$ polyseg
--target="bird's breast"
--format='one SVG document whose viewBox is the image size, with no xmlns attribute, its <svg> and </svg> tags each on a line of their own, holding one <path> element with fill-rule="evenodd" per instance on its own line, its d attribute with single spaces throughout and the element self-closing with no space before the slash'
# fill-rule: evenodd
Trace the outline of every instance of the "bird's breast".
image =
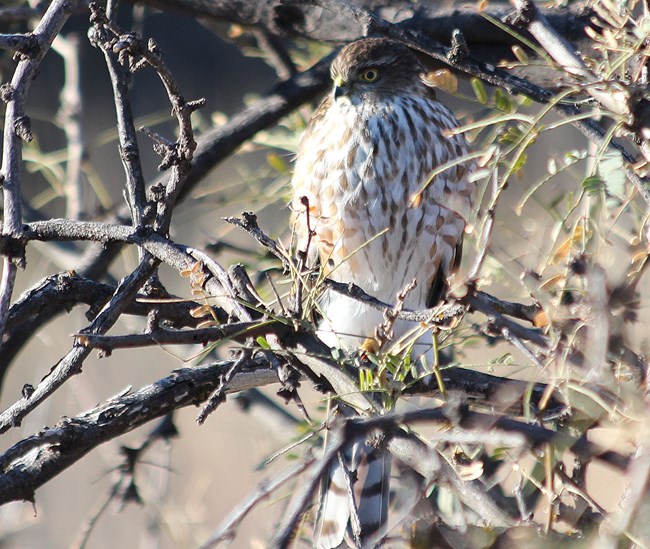
<svg viewBox="0 0 650 549">
<path fill-rule="evenodd" d="M 294 178 L 294 196 L 307 196 L 310 204 L 310 225 L 314 232 L 319 254 L 330 276 L 341 281 L 357 283 L 365 290 L 386 301 L 393 301 L 396 293 L 414 278 L 429 279 L 440 262 L 440 253 L 448 249 L 443 260 L 453 261 L 452 248 L 462 236 L 464 220 L 445 208 L 445 203 L 461 184 L 462 175 L 452 170 L 435 178 L 427 185 L 429 174 L 437 167 L 466 152 L 465 140 L 444 135 L 447 130 L 457 125 L 453 115 L 438 103 L 423 99 L 397 98 L 392 103 L 358 107 L 348 103 L 334 102 L 315 129 L 305 137 L 301 146 Z M 414 294 L 415 301 L 424 301 L 427 288 L 423 287 Z"/>
</svg>

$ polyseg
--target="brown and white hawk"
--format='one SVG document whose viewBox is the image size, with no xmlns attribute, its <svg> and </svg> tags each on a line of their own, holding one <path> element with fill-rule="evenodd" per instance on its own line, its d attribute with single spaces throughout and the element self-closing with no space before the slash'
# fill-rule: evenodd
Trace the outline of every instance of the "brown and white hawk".
<svg viewBox="0 0 650 549">
<path fill-rule="evenodd" d="M 416 310 L 434 306 L 444 294 L 447 277 L 458 263 L 464 230 L 471 207 L 476 185 L 470 180 L 471 162 L 453 162 L 469 153 L 469 145 L 463 135 L 449 132 L 460 125 L 452 113 L 436 99 L 435 93 L 423 78 L 424 69 L 416 55 L 404 45 L 384 38 L 367 38 L 344 47 L 330 67 L 334 86 L 312 117 L 299 146 L 292 183 L 294 220 L 299 249 L 304 249 L 308 239 L 308 222 L 313 232 L 310 247 L 317 252 L 327 276 L 340 282 L 354 283 L 374 297 L 393 304 L 398 293 L 414 280 L 418 284 L 406 297 L 404 306 Z M 331 292 L 324 299 L 319 335 L 328 345 L 355 351 L 372 336 L 382 320 L 382 313 L 348 297 Z M 366 448 L 364 459 L 361 443 L 345 457 L 354 478 L 358 462 L 366 462 L 365 492 L 356 503 L 361 524 L 360 539 L 365 539 L 386 521 L 388 458 L 378 459 Z M 336 547 L 342 543 L 350 520 L 350 499 L 342 469 L 334 467 L 321 506 L 317 528 L 318 547 Z M 416 357 L 425 355 L 431 344 L 430 336 L 415 343 L 412 353 Z M 399 320 L 394 327 L 395 340 L 414 328 L 413 324 Z M 428 182 L 433 171 L 445 164 L 451 165 Z"/>
</svg>

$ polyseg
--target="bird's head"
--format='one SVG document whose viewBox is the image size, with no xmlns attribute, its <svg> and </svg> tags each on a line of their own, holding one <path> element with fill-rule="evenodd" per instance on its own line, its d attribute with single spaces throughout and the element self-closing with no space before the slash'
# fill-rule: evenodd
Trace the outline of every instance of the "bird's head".
<svg viewBox="0 0 650 549">
<path fill-rule="evenodd" d="M 370 97 L 378 98 L 383 95 L 392 96 L 402 91 L 406 92 L 421 91 L 423 86 L 420 76 L 424 69 L 413 52 L 401 43 L 386 38 L 368 38 L 350 44 L 341 50 L 331 66 L 331 75 L 333 82 L 333 94 L 336 101 L 349 101 L 353 104 Z"/>
</svg>

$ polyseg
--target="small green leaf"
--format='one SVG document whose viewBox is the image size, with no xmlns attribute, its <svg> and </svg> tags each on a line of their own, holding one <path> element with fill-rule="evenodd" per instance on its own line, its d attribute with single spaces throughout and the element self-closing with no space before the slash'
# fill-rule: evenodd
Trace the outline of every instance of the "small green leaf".
<svg viewBox="0 0 650 549">
<path fill-rule="evenodd" d="M 513 112 L 515 109 L 513 104 L 509 96 L 499 88 L 497 88 L 494 95 L 495 105 L 499 110 L 509 113 Z"/>
<path fill-rule="evenodd" d="M 266 350 L 270 350 L 271 348 L 270 344 L 268 342 L 264 336 L 257 336 L 256 341 L 260 347 Z"/>
<path fill-rule="evenodd" d="M 374 383 L 374 378 L 373 373 L 370 369 L 366 368 L 359 368 L 358 373 L 359 371 L 359 387 L 361 391 L 367 391 L 372 390 Z"/>
<path fill-rule="evenodd" d="M 522 138 L 523 133 L 520 127 L 512 125 L 507 127 L 505 131 L 500 135 L 499 140 L 501 144 L 516 144 L 520 142 Z"/>
<path fill-rule="evenodd" d="M 471 78 L 471 84 L 472 88 L 479 103 L 483 104 L 487 103 L 488 96 L 487 92 L 483 83 L 480 79 L 476 78 Z"/>
<path fill-rule="evenodd" d="M 604 187 L 604 183 L 602 179 L 599 175 L 593 175 L 584 179 L 581 184 L 582 189 L 589 195 L 595 195 L 601 192 Z"/>
<path fill-rule="evenodd" d="M 512 173 L 516 173 L 523 169 L 527 161 L 528 157 L 527 153 L 523 152 L 522 152 L 518 157 L 512 168 Z"/>
</svg>

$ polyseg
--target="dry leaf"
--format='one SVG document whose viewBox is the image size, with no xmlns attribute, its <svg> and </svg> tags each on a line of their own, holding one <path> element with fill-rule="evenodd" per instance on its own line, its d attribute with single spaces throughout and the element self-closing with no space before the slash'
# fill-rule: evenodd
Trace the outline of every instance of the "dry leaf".
<svg viewBox="0 0 650 549">
<path fill-rule="evenodd" d="M 458 86 L 458 81 L 455 75 L 449 69 L 439 69 L 441 70 L 431 71 L 421 76 L 422 80 L 426 85 L 440 89 L 448 93 L 452 94 L 456 93 Z"/>
<path fill-rule="evenodd" d="M 556 250 L 553 256 L 551 263 L 553 264 L 557 264 L 565 261 L 571 251 L 576 244 L 579 243 L 583 236 L 583 230 L 581 225 L 577 225 L 574 229 L 573 234 L 564 241 L 560 245 Z"/>
<path fill-rule="evenodd" d="M 211 313 L 211 307 L 208 305 L 203 305 L 193 309 L 190 311 L 190 315 L 194 318 L 198 318 L 203 317 Z"/>
<path fill-rule="evenodd" d="M 549 318 L 545 311 L 541 310 L 534 315 L 533 320 L 533 325 L 539 328 L 547 326 L 549 323 Z"/>
</svg>

